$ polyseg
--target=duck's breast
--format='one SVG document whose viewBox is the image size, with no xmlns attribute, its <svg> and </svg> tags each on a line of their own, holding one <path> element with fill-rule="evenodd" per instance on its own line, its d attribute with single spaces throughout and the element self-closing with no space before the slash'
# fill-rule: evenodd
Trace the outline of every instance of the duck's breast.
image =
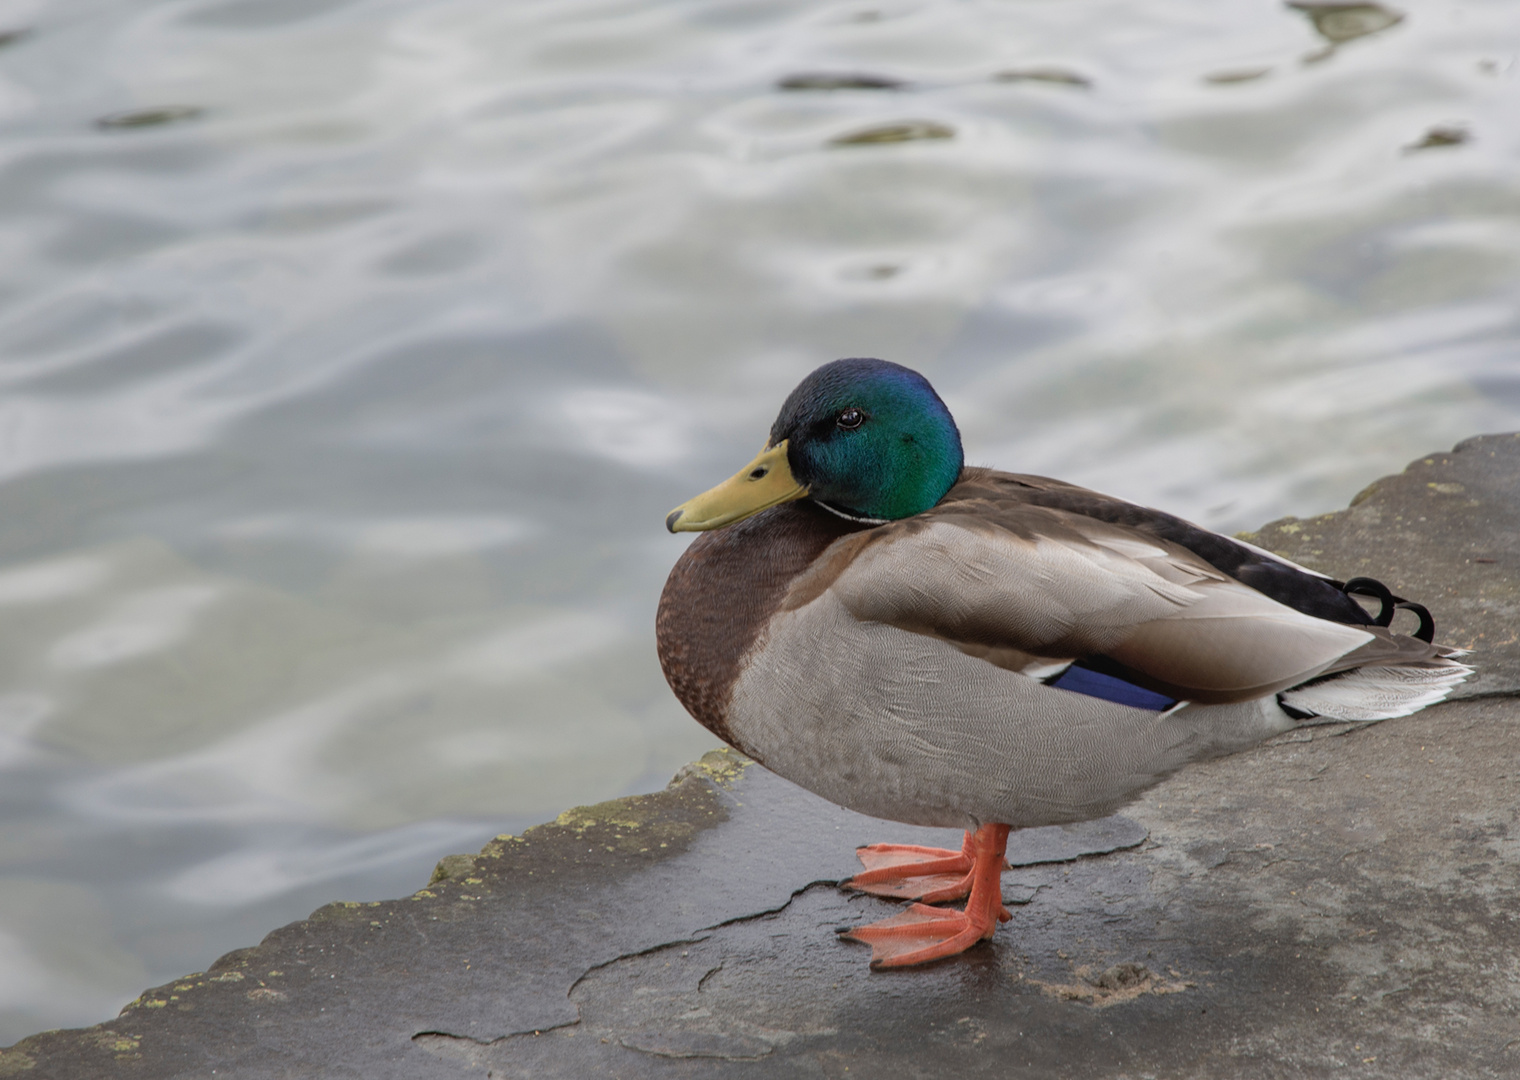
<svg viewBox="0 0 1520 1080">
<path fill-rule="evenodd" d="M 835 543 L 864 529 L 805 503 L 788 503 L 719 530 L 700 534 L 674 566 L 663 590 L 656 619 L 657 650 L 664 674 L 679 700 L 692 716 L 723 740 L 742 749 L 728 723 L 729 702 L 743 662 L 799 578 L 807 574 Z"/>
</svg>

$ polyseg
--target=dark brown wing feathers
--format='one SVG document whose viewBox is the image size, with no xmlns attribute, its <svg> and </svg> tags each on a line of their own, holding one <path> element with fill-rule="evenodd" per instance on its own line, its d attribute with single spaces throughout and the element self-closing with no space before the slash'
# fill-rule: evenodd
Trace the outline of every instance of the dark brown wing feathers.
<svg viewBox="0 0 1520 1080">
<path fill-rule="evenodd" d="M 1375 619 L 1333 582 L 1304 573 L 1224 537 L 1169 514 L 1046 478 L 968 468 L 946 500 L 964 491 L 964 498 L 988 498 L 1056 509 L 1111 523 L 1125 526 L 1185 548 L 1221 572 L 1253 588 L 1276 601 L 1311 616 L 1351 625 L 1373 625 Z"/>
</svg>

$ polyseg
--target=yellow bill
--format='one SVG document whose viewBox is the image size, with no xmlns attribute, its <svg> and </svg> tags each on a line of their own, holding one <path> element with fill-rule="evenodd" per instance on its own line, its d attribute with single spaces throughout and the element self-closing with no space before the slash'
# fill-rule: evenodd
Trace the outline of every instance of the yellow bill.
<svg viewBox="0 0 1520 1080">
<path fill-rule="evenodd" d="M 778 504 L 807 496 L 809 490 L 793 477 L 787 459 L 787 440 L 767 448 L 743 469 L 724 482 L 679 506 L 666 517 L 666 525 L 670 532 L 711 530 L 746 518 Z"/>
</svg>

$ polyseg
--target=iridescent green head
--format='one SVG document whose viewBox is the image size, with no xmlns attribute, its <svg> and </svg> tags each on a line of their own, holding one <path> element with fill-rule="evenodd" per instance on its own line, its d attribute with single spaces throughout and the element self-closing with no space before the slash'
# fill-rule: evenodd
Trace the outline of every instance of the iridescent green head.
<svg viewBox="0 0 1520 1080">
<path fill-rule="evenodd" d="M 766 450 L 732 479 L 676 509 L 666 518 L 670 531 L 699 531 L 726 525 L 784 501 L 807 497 L 851 518 L 875 521 L 897 520 L 920 513 L 935 505 L 958 479 L 964 462 L 959 432 L 948 410 L 927 380 L 913 370 L 881 360 L 857 358 L 834 361 L 815 370 L 790 393 L 773 425 Z"/>
<path fill-rule="evenodd" d="M 808 489 L 810 498 L 853 517 L 892 521 L 928 510 L 951 488 L 963 468 L 963 453 L 958 430 L 946 406 L 925 378 L 909 368 L 880 360 L 859 358 L 839 360 L 816 369 L 788 396 L 771 430 L 770 445 L 788 444 L 788 461 L 794 478 Z"/>
</svg>

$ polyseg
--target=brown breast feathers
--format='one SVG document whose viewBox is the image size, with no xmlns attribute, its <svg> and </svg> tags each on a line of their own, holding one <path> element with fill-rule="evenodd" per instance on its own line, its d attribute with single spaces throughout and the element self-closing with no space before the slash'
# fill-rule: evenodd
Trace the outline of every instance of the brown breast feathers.
<svg viewBox="0 0 1520 1080">
<path fill-rule="evenodd" d="M 734 745 L 726 715 L 732 687 L 739 674 L 741 660 L 785 598 L 789 588 L 835 540 L 867 527 L 837 517 L 806 502 L 794 502 L 773 508 L 744 521 L 698 536 L 674 567 L 662 593 L 656 621 L 657 648 L 662 669 L 677 698 L 696 719 L 724 741 Z"/>
</svg>

